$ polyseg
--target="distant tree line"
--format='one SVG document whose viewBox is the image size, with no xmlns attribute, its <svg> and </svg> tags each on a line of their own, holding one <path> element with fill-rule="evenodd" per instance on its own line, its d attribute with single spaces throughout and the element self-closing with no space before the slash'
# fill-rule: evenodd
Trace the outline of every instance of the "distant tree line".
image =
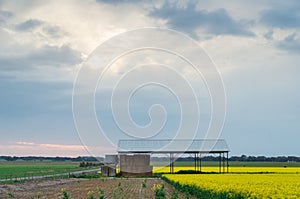
<svg viewBox="0 0 300 199">
<path fill-rule="evenodd" d="M 81 162 L 79 166 L 80 167 L 91 167 L 102 166 L 103 164 L 104 163 L 90 162 Z"/>
<path fill-rule="evenodd" d="M 253 162 L 300 162 L 300 157 L 292 156 L 279 156 L 275 157 L 257 156 L 250 156 L 242 155 L 240 156 L 233 156 L 228 159 L 231 161 L 236 161 Z"/>
<path fill-rule="evenodd" d="M 61 161 L 80 162 L 99 162 L 97 161 L 103 162 L 105 158 L 101 157 L 83 156 L 79 156 L 74 158 L 70 157 L 46 157 L 28 156 L 24 157 L 10 156 L 0 156 L 0 162 L 1 160 L 8 161 L 48 161 L 57 162 Z M 292 156 L 279 156 L 275 157 L 257 156 L 252 156 L 243 155 L 239 156 L 233 156 L 229 157 L 229 161 L 251 162 L 300 162 L 300 157 Z M 214 156 L 208 155 L 210 156 L 206 156 L 202 157 L 202 161 L 219 161 L 219 156 Z M 169 161 L 169 157 L 151 157 L 152 162 L 153 161 Z M 194 161 L 194 157 L 190 156 L 191 157 L 182 157 L 177 159 L 176 161 Z"/>
<path fill-rule="evenodd" d="M 250 156 L 243 155 L 239 156 L 233 156 L 229 157 L 229 161 L 251 162 L 300 162 L 300 157 L 292 156 L 279 156 L 275 157 L 257 156 Z M 205 156 L 200 159 L 203 161 L 219 161 L 219 156 Z M 151 160 L 154 161 L 169 161 L 169 158 L 167 157 L 152 157 Z M 194 161 L 194 157 L 190 156 L 192 157 L 182 157 L 177 159 L 176 161 Z"/>
<path fill-rule="evenodd" d="M 28 156 L 24 157 L 10 156 L 0 156 L 0 160 L 11 161 L 49 161 L 58 162 L 62 161 L 79 162 L 93 162 L 102 161 L 105 159 L 101 157 L 97 157 L 85 156 L 79 156 L 74 158 L 70 157 L 46 157 Z"/>
</svg>

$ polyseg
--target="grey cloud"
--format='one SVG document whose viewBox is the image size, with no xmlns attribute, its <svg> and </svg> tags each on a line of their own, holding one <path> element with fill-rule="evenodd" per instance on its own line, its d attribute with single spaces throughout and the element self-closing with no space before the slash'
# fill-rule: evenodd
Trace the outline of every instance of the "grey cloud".
<svg viewBox="0 0 300 199">
<path fill-rule="evenodd" d="M 15 26 L 15 30 L 20 31 L 30 31 L 39 28 L 39 32 L 40 31 L 46 34 L 51 37 L 61 37 L 65 35 L 66 34 L 59 26 L 50 24 L 46 22 L 36 19 L 32 19 L 25 21 Z"/>
<path fill-rule="evenodd" d="M 299 13 L 300 7 L 300 2 L 297 0 L 292 0 L 288 1 L 277 1 L 272 5 L 270 9 L 268 9 L 261 11 L 260 16 L 259 22 L 266 26 L 270 28 L 269 32 L 264 35 L 265 38 L 273 41 L 278 49 L 292 53 L 300 53 L 300 41 L 296 39 L 296 32 L 288 36 L 281 41 L 277 41 L 273 40 L 273 30 L 271 30 L 275 28 L 286 29 L 290 29 L 294 30 L 300 28 L 300 17 Z"/>
<path fill-rule="evenodd" d="M 273 8 L 267 10 L 263 10 L 260 14 L 260 22 L 266 25 L 271 27 L 288 28 L 296 28 L 300 27 L 300 17 L 299 13 L 300 7 L 300 2 L 297 0 L 293 0 L 291 1 L 286 1 L 279 3 L 273 5 Z"/>
<path fill-rule="evenodd" d="M 31 59 L 35 60 L 39 63 L 41 64 L 52 65 L 59 65 L 72 64 L 70 65 L 76 64 L 81 62 L 80 53 L 72 49 L 68 46 L 65 45 L 61 47 L 53 46 L 45 46 L 41 49 L 36 51 L 33 55 L 30 56 Z"/>
<path fill-rule="evenodd" d="M 97 3 L 104 3 L 117 5 L 116 4 L 131 3 L 137 3 L 142 2 L 144 1 L 136 0 L 96 0 Z"/>
<path fill-rule="evenodd" d="M 3 18 L 1 19 L 6 18 L 6 19 L 12 17 L 13 15 L 13 13 L 9 11 L 4 10 L 0 10 L 0 18 Z"/>
<path fill-rule="evenodd" d="M 21 70 L 28 69 L 36 67 L 45 66 L 59 67 L 67 65 L 72 65 L 76 64 L 81 63 L 81 54 L 67 46 L 57 47 L 59 46 L 44 46 L 44 47 L 36 49 L 30 52 L 25 54 L 19 55 L 4 56 L 0 57 L 0 66 L 2 70 Z"/>
<path fill-rule="evenodd" d="M 26 31 L 34 29 L 42 25 L 44 22 L 41 21 L 36 19 L 32 19 L 28 20 L 17 25 L 16 24 L 16 29 L 20 31 Z"/>
<path fill-rule="evenodd" d="M 215 10 L 210 12 L 205 10 L 196 10 L 194 4 L 188 4 L 188 6 L 184 8 L 179 8 L 170 4 L 165 4 L 164 6 L 158 9 L 154 9 L 150 14 L 152 16 L 157 18 L 166 19 L 168 25 L 172 28 L 194 34 L 197 28 L 203 28 L 209 33 L 215 35 L 221 35 L 223 34 L 232 35 L 253 36 L 254 34 L 245 28 L 241 22 L 235 20 L 228 14 L 226 10 L 222 9 Z"/>
<path fill-rule="evenodd" d="M 13 13 L 8 11 L 2 10 L 0 10 L 0 25 L 5 25 L 7 20 L 8 19 L 12 17 L 13 15 Z"/>
<path fill-rule="evenodd" d="M 283 40 L 277 43 L 277 47 L 280 49 L 290 52 L 296 53 L 300 53 L 300 42 L 295 39 L 296 34 L 294 33 L 288 36 Z"/>
<path fill-rule="evenodd" d="M 54 26 L 48 25 L 42 28 L 43 32 L 52 37 L 60 37 L 66 34 L 59 26 Z"/>
<path fill-rule="evenodd" d="M 264 35 L 265 38 L 268 39 L 273 39 L 273 34 L 275 33 L 271 30 L 269 31 L 265 34 Z"/>
</svg>

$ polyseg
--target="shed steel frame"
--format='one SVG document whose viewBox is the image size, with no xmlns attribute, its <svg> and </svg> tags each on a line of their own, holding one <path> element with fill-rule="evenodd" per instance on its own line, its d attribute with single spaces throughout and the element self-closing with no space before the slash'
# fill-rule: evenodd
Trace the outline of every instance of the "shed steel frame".
<svg viewBox="0 0 300 199">
<path fill-rule="evenodd" d="M 170 173 L 174 173 L 174 169 L 175 155 L 178 154 L 189 154 L 194 155 L 194 171 L 201 173 L 202 171 L 202 163 L 201 159 L 203 154 L 218 154 L 219 156 L 218 160 L 219 164 L 219 173 L 229 173 L 229 165 L 228 160 L 229 152 L 229 148 L 225 140 L 213 140 L 175 140 L 179 142 L 189 142 L 194 144 L 193 148 L 183 149 L 181 151 L 180 146 L 174 150 L 156 150 L 153 148 L 151 149 L 152 146 L 147 148 L 144 144 L 148 142 L 146 141 L 151 141 L 155 146 L 155 141 L 160 142 L 174 142 L 174 140 L 125 140 L 120 140 L 118 146 L 118 153 L 121 154 L 168 154 L 170 159 L 170 163 L 169 165 L 170 169 Z M 204 149 L 200 146 L 195 147 L 194 143 L 198 143 L 204 144 L 207 142 L 213 142 L 215 143 L 211 150 Z M 122 142 L 126 143 L 124 148 L 124 144 L 122 147 Z M 136 146 L 131 146 L 130 143 L 132 141 L 132 145 L 138 145 Z M 219 144 L 221 146 L 214 146 Z"/>
</svg>

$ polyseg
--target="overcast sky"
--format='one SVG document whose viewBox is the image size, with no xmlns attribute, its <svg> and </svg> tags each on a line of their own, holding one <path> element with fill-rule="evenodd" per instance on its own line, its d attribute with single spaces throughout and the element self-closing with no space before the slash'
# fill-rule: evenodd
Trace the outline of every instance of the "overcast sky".
<svg viewBox="0 0 300 199">
<path fill-rule="evenodd" d="M 24 1 L 0 0 L 0 135 L 0 155 L 9 155 L 76 156 L 89 154 L 81 142 L 73 121 L 72 104 L 73 83 L 80 68 L 94 50 L 103 42 L 112 37 L 130 30 L 146 27 L 159 27 L 179 31 L 191 37 L 206 51 L 217 67 L 223 80 L 227 98 L 226 117 L 225 123 L 221 136 L 228 142 L 232 155 L 300 155 L 300 67 L 300 2 L 296 0 L 262 0 L 246 1 L 237 0 L 219 1 L 215 0 L 199 1 L 128 1 L 88 0 L 44 1 L 40 0 Z M 150 121 L 146 110 L 152 105 L 161 102 L 169 112 L 166 124 L 164 137 L 171 136 L 180 119 L 176 110 L 172 105 L 177 102 L 170 92 L 165 92 L 159 88 L 148 88 L 136 93 L 135 98 L 136 105 L 130 106 L 133 118 L 137 124 L 145 125 Z M 104 123 L 105 132 L 114 133 L 115 127 L 109 119 L 110 114 L 101 109 L 107 90 L 98 89 L 96 100 L 98 119 Z M 92 146 L 102 154 L 115 152 L 115 147 L 106 140 L 99 140 Z M 199 104 L 204 116 L 204 124 L 209 116 L 205 111 L 207 99 L 199 93 Z M 128 63 L 129 59 L 120 63 Z"/>
</svg>

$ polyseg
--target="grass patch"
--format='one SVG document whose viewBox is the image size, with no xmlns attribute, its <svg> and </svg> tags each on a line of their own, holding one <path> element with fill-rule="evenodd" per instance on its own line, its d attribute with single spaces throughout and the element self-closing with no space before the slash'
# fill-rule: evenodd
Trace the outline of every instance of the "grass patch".
<svg viewBox="0 0 300 199">
<path fill-rule="evenodd" d="M 52 173 L 58 171 L 66 171 L 75 169 L 79 168 L 79 164 L 77 162 L 76 164 L 72 163 L 35 163 L 21 162 L 17 162 L 19 163 L 1 164 L 0 165 L 0 176 L 6 174 L 11 175 L 9 174 L 19 175 L 17 174 L 32 173 L 47 173 L 51 172 Z"/>
<path fill-rule="evenodd" d="M 43 176 L 57 174 L 68 173 L 76 171 L 86 170 L 92 168 L 83 168 L 79 167 L 79 163 L 65 162 L 53 162 L 49 163 L 33 162 L 18 162 L 10 163 L 4 162 L 6 163 L 0 163 L 0 179 L 4 179 L 9 180 L 12 178 L 29 178 L 35 176 Z"/>
<path fill-rule="evenodd" d="M 70 175 L 71 178 L 84 178 L 88 179 L 97 178 L 101 178 L 102 177 L 100 173 L 94 173 L 84 174 L 85 173 L 78 175 Z"/>
</svg>

